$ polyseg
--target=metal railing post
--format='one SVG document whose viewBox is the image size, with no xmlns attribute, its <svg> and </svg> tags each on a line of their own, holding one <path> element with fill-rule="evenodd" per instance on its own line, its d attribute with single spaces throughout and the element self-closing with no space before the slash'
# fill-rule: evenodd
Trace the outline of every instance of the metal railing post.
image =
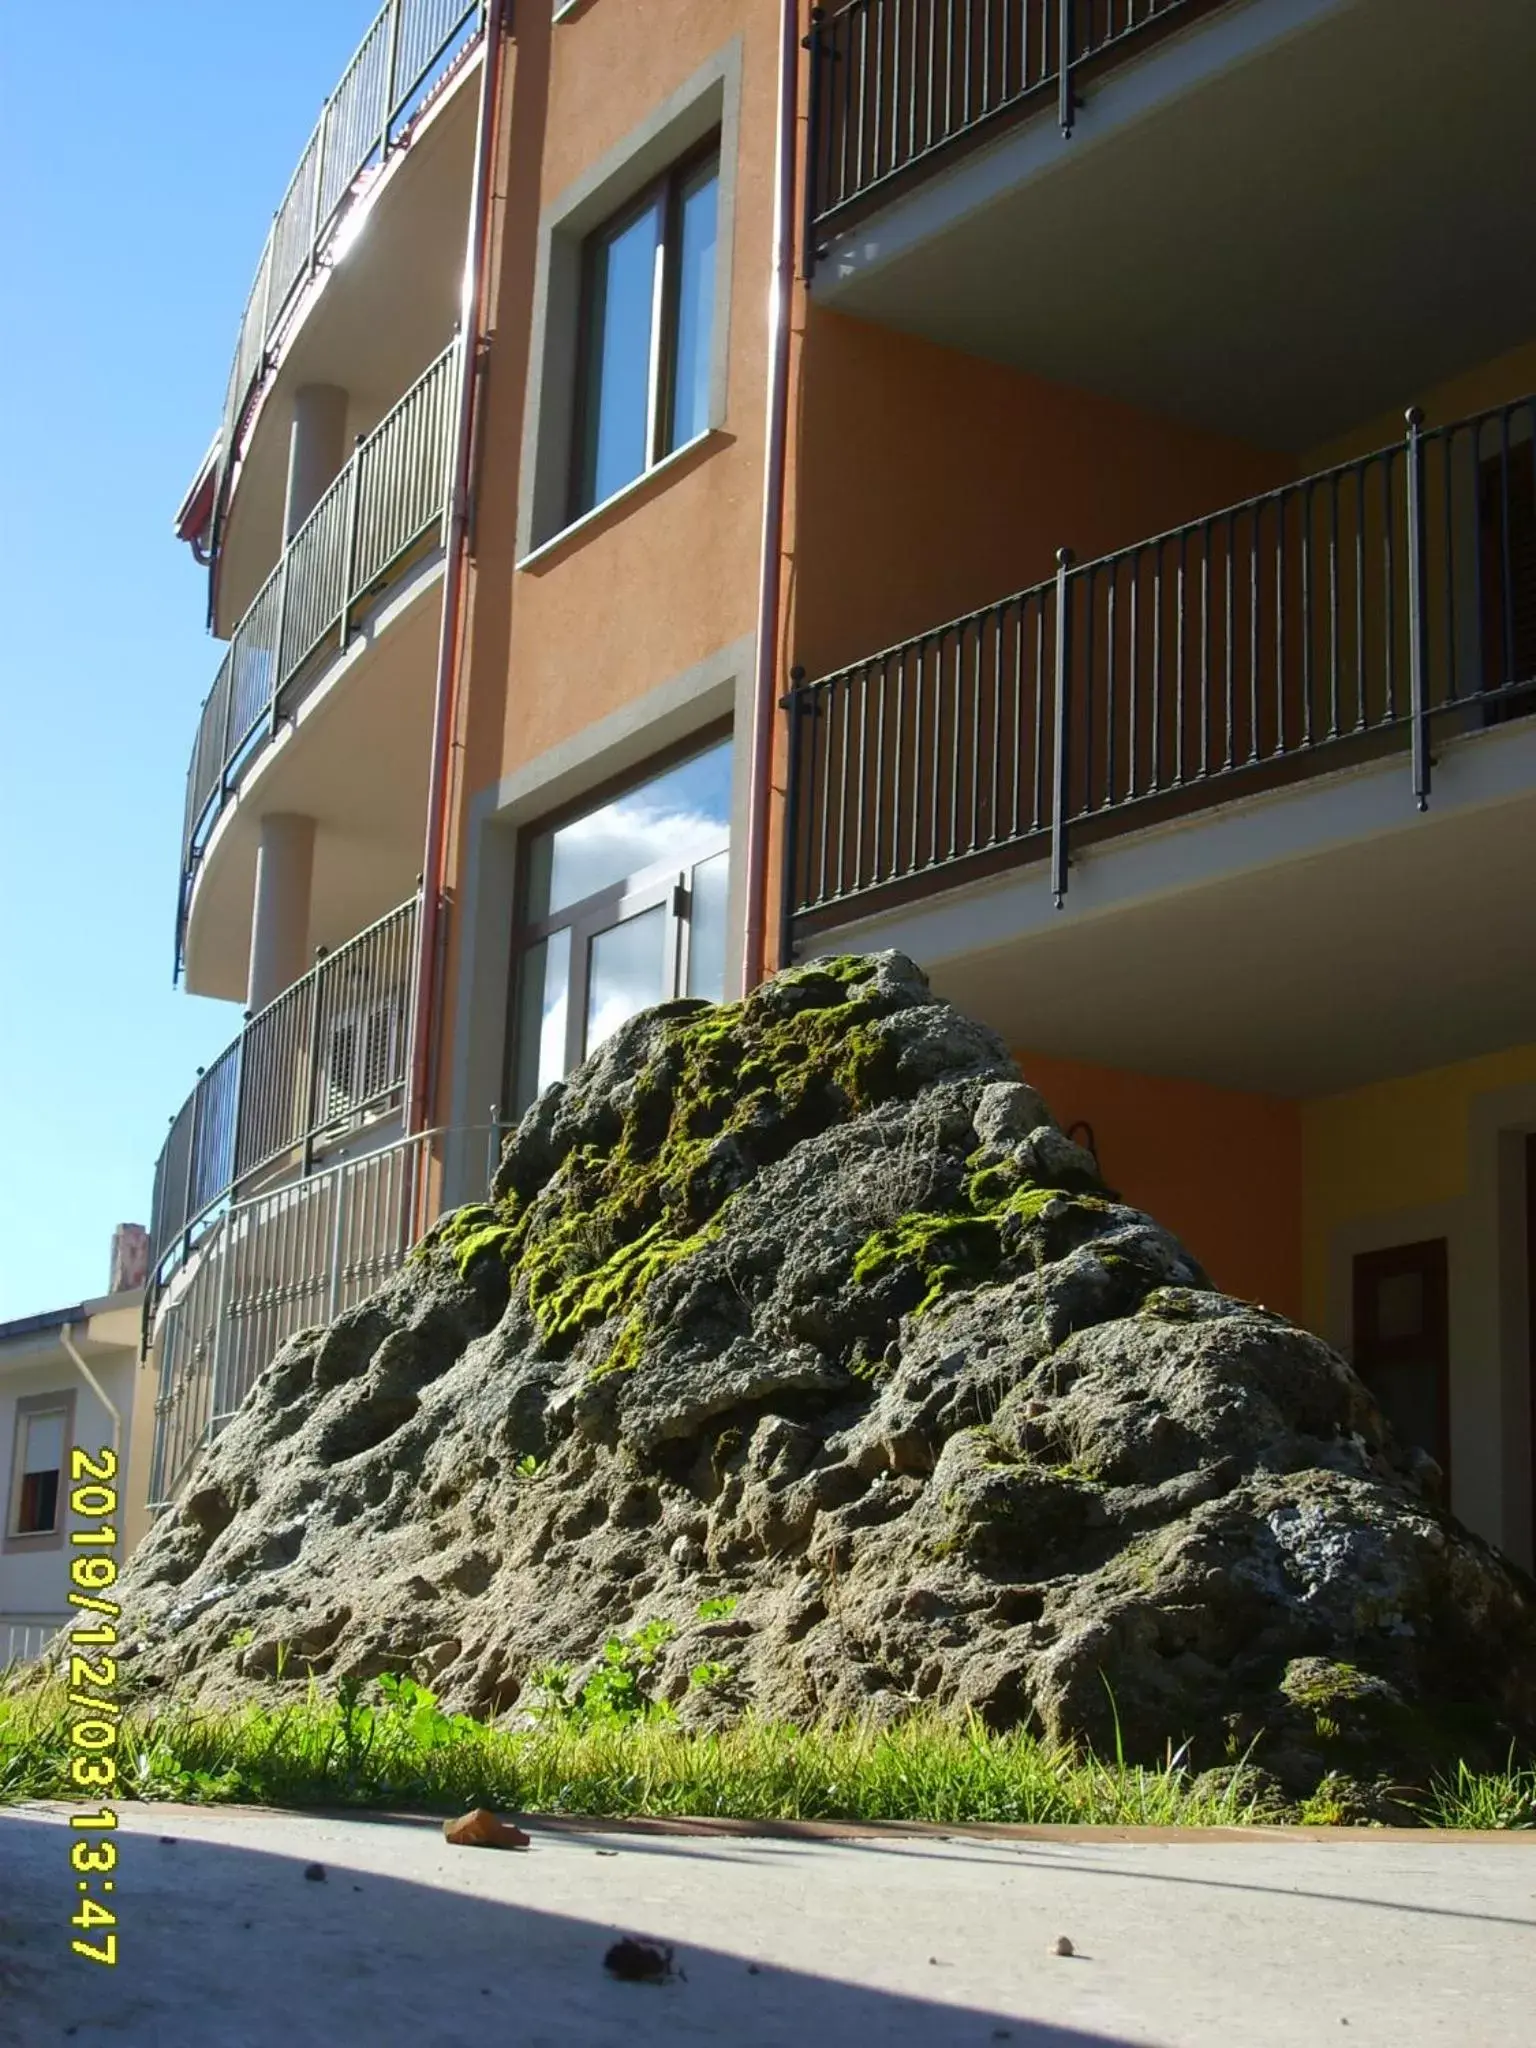
<svg viewBox="0 0 1536 2048">
<path fill-rule="evenodd" d="M 307 275 L 312 281 L 317 271 L 321 224 L 321 209 L 327 138 L 333 100 L 328 97 L 323 104 L 316 131 L 315 158 L 312 179 L 311 223 L 308 240 Z"/>
<path fill-rule="evenodd" d="M 361 485 L 361 471 L 364 436 L 357 435 L 350 467 L 350 476 L 339 639 L 339 648 L 344 652 L 349 640 L 351 611 L 356 573 Z"/>
<path fill-rule="evenodd" d="M 181 1233 L 183 1240 L 182 1255 L 184 1260 L 190 1253 L 190 1225 L 193 1213 L 192 1201 L 200 1122 L 203 1099 L 202 1082 L 206 1069 L 199 1066 L 193 1094 L 192 1115 L 184 1184 Z"/>
<path fill-rule="evenodd" d="M 348 1169 L 344 1166 L 334 1172 L 333 1177 L 335 1189 L 327 1293 L 327 1321 L 334 1320 L 340 1309 L 340 1285 L 341 1265 L 344 1242 L 344 1219 L 347 1195 Z"/>
<path fill-rule="evenodd" d="M 390 21 L 388 33 L 388 50 L 385 71 L 379 147 L 381 168 L 387 156 L 394 107 L 401 24 L 401 0 L 390 0 Z"/>
<path fill-rule="evenodd" d="M 1431 781 L 1427 694 L 1427 614 L 1424 575 L 1425 538 L 1423 412 L 1416 406 L 1407 410 L 1406 478 L 1408 639 L 1412 733 L 1412 789 L 1419 812 L 1427 810 Z"/>
<path fill-rule="evenodd" d="M 807 671 L 799 664 L 790 669 L 791 690 L 779 701 L 787 714 L 788 745 L 781 858 L 778 966 L 781 970 L 792 963 L 795 956 L 794 921 L 797 907 L 796 860 L 799 832 L 801 724 L 810 701 L 800 687 Z"/>
<path fill-rule="evenodd" d="M 213 1354 L 210 1366 L 210 1402 L 204 1435 L 204 1443 L 211 1444 L 216 1433 L 215 1424 L 218 1417 L 225 1412 L 225 1367 L 228 1355 L 227 1328 L 230 1301 L 231 1271 L 234 1257 L 233 1224 L 236 1211 L 232 1203 L 221 1228 L 222 1255 L 214 1324 Z"/>
<path fill-rule="evenodd" d="M 1055 909 L 1062 909 L 1067 888 L 1069 861 L 1066 814 L 1069 797 L 1070 752 L 1069 743 L 1071 634 L 1069 575 L 1074 557 L 1070 548 L 1060 548 L 1057 553 L 1054 687 L 1053 794 L 1051 837 L 1051 884 Z"/>
<path fill-rule="evenodd" d="M 1063 137 L 1072 136 L 1076 103 L 1072 80 L 1075 38 L 1074 28 L 1075 0 L 1059 0 L 1058 93 L 1058 117 Z"/>
<path fill-rule="evenodd" d="M 279 592 L 276 626 L 273 641 L 273 666 L 271 699 L 269 711 L 269 740 L 275 740 L 280 720 L 280 703 L 283 684 L 283 644 L 286 636 L 289 584 L 290 550 L 289 541 L 285 539 L 279 565 Z"/>
<path fill-rule="evenodd" d="M 311 1012 L 308 1037 L 308 1068 L 305 1087 L 306 1106 L 302 1144 L 302 1177 L 308 1179 L 313 1172 L 314 1144 L 320 1075 L 320 1040 L 324 986 L 324 973 L 327 949 L 319 946 L 316 950 L 316 965 L 312 973 Z"/>
<path fill-rule="evenodd" d="M 803 201 L 801 273 L 806 284 L 812 280 L 816 258 L 815 232 L 819 192 L 818 167 L 824 53 L 821 38 L 821 24 L 824 19 L 824 9 L 816 5 L 811 9 L 809 33 L 802 39 L 802 46 L 809 54 L 807 93 L 806 152 Z"/>
</svg>

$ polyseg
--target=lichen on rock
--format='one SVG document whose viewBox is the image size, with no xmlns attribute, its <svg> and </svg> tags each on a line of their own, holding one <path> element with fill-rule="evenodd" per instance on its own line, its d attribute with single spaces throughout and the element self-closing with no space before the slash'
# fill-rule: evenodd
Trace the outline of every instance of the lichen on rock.
<svg viewBox="0 0 1536 2048">
<path fill-rule="evenodd" d="M 893 953 L 816 962 L 778 975 L 737 1004 L 670 1003 L 633 1019 L 523 1117 L 485 1200 L 443 1219 L 379 1295 L 280 1350 L 123 1580 L 125 1626 L 144 1676 L 212 1699 L 413 1669 L 456 1711 L 515 1713 L 551 1662 L 589 1670 L 609 1636 L 668 1621 L 650 1682 L 685 1713 L 755 1712 L 797 1720 L 946 1706 L 1155 1759 L 1179 1743 L 1202 1770 L 1255 1761 L 1288 1790 L 1430 1769 L 1536 1741 L 1536 1587 L 1446 1514 L 1422 1456 L 1396 1443 L 1363 1385 L 1330 1348 L 1277 1315 L 1219 1294 L 1178 1241 L 1103 1185 L 1093 1158 L 1062 1135 L 995 1035 L 936 999 L 911 961 Z M 689 1689 L 729 1628 L 731 1687 Z M 699 1614 L 724 1595 L 736 1600 L 728 1624 Z"/>
</svg>

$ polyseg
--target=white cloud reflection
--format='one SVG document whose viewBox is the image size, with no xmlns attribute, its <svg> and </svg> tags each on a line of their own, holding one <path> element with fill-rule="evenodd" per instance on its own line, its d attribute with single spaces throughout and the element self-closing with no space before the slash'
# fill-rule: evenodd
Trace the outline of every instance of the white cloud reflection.
<svg viewBox="0 0 1536 2048">
<path fill-rule="evenodd" d="M 534 916 L 553 915 L 595 893 L 666 862 L 685 863 L 690 852 L 711 841 L 718 842 L 729 830 L 730 745 L 727 741 L 554 831 L 548 907 L 534 907 Z"/>
</svg>

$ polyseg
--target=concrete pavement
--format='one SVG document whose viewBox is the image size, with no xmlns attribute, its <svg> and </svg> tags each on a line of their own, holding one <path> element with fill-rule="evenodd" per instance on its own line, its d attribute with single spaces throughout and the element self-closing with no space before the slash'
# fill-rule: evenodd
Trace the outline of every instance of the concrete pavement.
<svg viewBox="0 0 1536 2048">
<path fill-rule="evenodd" d="M 64 1806 L 0 1809 L 0 2042 L 9 2048 L 116 2043 L 121 2048 L 463 2048 L 723 2043 L 739 2048 L 1014 2042 L 1018 2048 L 1217 2048 L 1527 2047 L 1536 2037 L 1536 1836 L 1447 1837 L 1254 1831 L 1241 1837 L 1039 1830 L 1025 1839 L 932 1834 L 831 1839 L 585 1832 L 533 1823 L 528 1853 L 449 1849 L 434 1821 L 304 1816 L 251 1809 L 122 1806 L 115 1888 L 121 1962 L 109 1971 L 69 1953 L 77 1891 Z M 659 1986 L 614 1982 L 602 1968 L 603 1952 L 621 1930 L 674 1943 L 682 1974 Z M 1077 1947 L 1071 1959 L 1050 1952 L 1061 1933 Z"/>
</svg>

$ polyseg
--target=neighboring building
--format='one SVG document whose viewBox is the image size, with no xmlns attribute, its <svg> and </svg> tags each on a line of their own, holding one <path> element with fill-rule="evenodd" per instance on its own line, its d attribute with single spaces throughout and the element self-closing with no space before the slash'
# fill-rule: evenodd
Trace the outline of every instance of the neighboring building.
<svg viewBox="0 0 1536 2048">
<path fill-rule="evenodd" d="M 143 1294 L 142 1257 L 137 1278 L 96 1300 L 0 1324 L 0 1475 L 3 1479 L 5 1520 L 0 1538 L 0 1669 L 34 1655 L 70 1617 L 70 1530 L 103 1526 L 99 1518 L 81 1520 L 70 1512 L 70 1452 L 77 1447 L 93 1457 L 108 1448 L 117 1455 L 119 1511 L 107 1521 L 117 1532 L 116 1560 L 123 1563 L 149 1525 L 148 1488 L 154 1394 L 151 1371 L 139 1365 Z M 133 1274 L 133 1225 L 114 1239 L 113 1283 Z"/>
<path fill-rule="evenodd" d="M 1085 1125 L 1110 1181 L 1180 1232 L 1223 1287 L 1289 1313 L 1335 1340 L 1446 1469 L 1456 1511 L 1527 1564 L 1533 1553 L 1532 1242 L 1536 1234 L 1536 908 L 1522 877 L 1536 828 L 1536 277 L 1517 261 L 1536 153 L 1523 87 L 1536 72 L 1536 14 L 1521 0 L 865 0 L 813 17 L 791 0 L 395 0 L 368 31 L 282 201 L 241 329 L 224 424 L 179 524 L 212 566 L 211 623 L 230 644 L 195 736 L 177 931 L 187 987 L 247 1004 L 249 1023 L 172 1124 L 154 1204 L 162 1499 L 283 1333 L 372 1286 L 436 1206 L 477 1192 L 500 1125 L 636 1008 L 672 993 L 730 994 L 784 958 L 896 944 L 1006 1037 L 1065 1123 Z"/>
</svg>

